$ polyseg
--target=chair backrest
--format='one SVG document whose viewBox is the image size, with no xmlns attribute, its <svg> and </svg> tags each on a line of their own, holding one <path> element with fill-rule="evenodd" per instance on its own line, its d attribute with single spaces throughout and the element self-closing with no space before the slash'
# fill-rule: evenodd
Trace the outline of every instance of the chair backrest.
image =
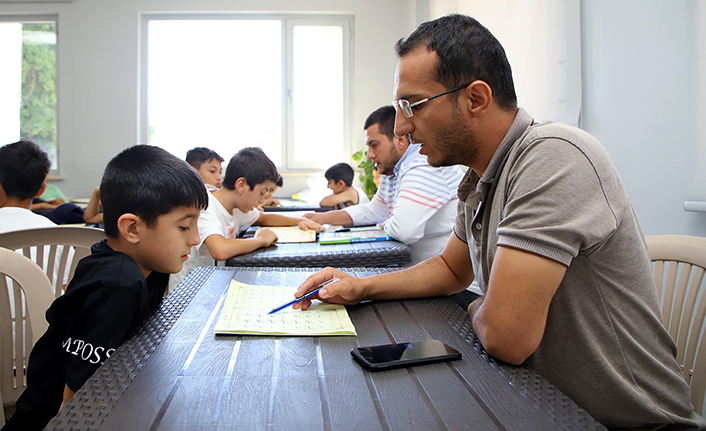
<svg viewBox="0 0 706 431">
<path fill-rule="evenodd" d="M 88 227 L 72 226 L 55 226 L 29 229 L 0 233 L 0 247 L 15 250 L 21 250 L 24 255 L 33 260 L 44 270 L 53 287 L 55 297 L 61 296 L 65 282 L 71 281 L 79 260 L 90 254 L 90 246 L 106 237 L 103 230 Z M 68 278 L 63 277 L 68 267 Z"/>
<path fill-rule="evenodd" d="M 28 357 L 32 347 L 39 337 L 46 331 L 48 324 L 45 318 L 45 313 L 54 299 L 53 289 L 44 271 L 29 259 L 14 251 L 0 248 L 0 343 L 0 390 L 3 402 L 9 405 L 14 404 L 26 386 L 26 370 Z"/>
<path fill-rule="evenodd" d="M 706 238 L 680 235 L 659 235 L 646 237 L 646 241 L 654 268 L 654 277 L 662 308 L 663 323 L 676 343 L 678 350 L 677 359 L 683 370 L 685 380 L 690 384 L 692 393 L 691 400 L 697 412 L 702 415 L 706 385 L 706 329 L 704 325 L 706 318 L 706 293 L 703 282 L 706 269 Z"/>
</svg>

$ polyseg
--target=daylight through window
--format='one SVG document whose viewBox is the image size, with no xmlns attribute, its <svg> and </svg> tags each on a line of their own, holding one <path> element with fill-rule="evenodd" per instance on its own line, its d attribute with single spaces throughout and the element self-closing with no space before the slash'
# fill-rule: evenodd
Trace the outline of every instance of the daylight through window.
<svg viewBox="0 0 706 431">
<path fill-rule="evenodd" d="M 147 33 L 143 96 L 145 100 L 143 107 L 143 138 L 150 143 L 165 148 L 182 159 L 192 147 L 205 146 L 214 150 L 227 160 L 239 149 L 248 146 L 261 147 L 282 171 L 302 169 L 323 169 L 343 159 L 346 152 L 346 121 L 348 97 L 348 39 L 349 23 L 347 19 L 278 18 L 246 19 L 188 19 L 165 16 L 147 16 L 143 28 Z"/>
</svg>

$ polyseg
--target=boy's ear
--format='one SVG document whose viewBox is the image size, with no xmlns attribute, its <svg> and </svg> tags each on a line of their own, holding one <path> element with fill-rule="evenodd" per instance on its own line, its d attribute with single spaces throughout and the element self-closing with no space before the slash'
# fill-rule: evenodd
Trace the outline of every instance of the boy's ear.
<svg viewBox="0 0 706 431">
<path fill-rule="evenodd" d="M 47 186 L 46 181 L 44 181 L 40 189 L 36 195 L 34 196 L 37 197 L 41 196 L 44 192 Z"/>
<path fill-rule="evenodd" d="M 140 239 L 139 225 L 142 221 L 137 215 L 130 213 L 126 213 L 118 218 L 117 225 L 119 233 L 127 242 L 131 244 L 135 244 L 139 243 Z"/>
<path fill-rule="evenodd" d="M 244 177 L 240 177 L 236 180 L 234 188 L 239 193 L 243 193 L 249 189 L 249 186 L 246 179 Z"/>
<path fill-rule="evenodd" d="M 346 185 L 345 181 L 341 179 L 336 182 L 336 185 L 339 187 L 345 187 Z"/>
</svg>

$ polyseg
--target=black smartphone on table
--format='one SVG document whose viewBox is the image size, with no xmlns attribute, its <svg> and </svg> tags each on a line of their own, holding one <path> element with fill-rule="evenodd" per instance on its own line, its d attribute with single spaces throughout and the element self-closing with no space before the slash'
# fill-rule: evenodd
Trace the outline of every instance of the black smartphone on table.
<svg viewBox="0 0 706 431">
<path fill-rule="evenodd" d="M 461 359 L 461 353 L 440 341 L 436 340 L 427 340 L 423 341 L 390 344 L 355 348 L 350 351 L 351 355 L 367 369 L 373 371 L 433 363 Z"/>
</svg>

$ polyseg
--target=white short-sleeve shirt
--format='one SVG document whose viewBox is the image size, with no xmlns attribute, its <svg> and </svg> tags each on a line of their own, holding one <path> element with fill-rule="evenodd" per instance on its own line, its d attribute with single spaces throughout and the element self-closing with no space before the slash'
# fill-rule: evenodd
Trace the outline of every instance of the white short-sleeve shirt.
<svg viewBox="0 0 706 431">
<path fill-rule="evenodd" d="M 222 204 L 217 200 L 213 194 L 209 193 L 209 200 L 208 209 L 201 211 L 199 216 L 198 225 L 200 240 L 200 244 L 193 247 L 189 259 L 185 262 L 181 272 L 170 277 L 169 292 L 175 287 L 194 269 L 201 266 L 211 266 L 215 265 L 215 261 L 211 255 L 205 242 L 206 238 L 212 235 L 220 235 L 227 239 L 232 239 L 237 237 L 240 232 L 246 229 L 256 222 L 260 214 L 258 210 L 254 209 L 246 213 L 236 209 L 229 213 Z"/>
</svg>

